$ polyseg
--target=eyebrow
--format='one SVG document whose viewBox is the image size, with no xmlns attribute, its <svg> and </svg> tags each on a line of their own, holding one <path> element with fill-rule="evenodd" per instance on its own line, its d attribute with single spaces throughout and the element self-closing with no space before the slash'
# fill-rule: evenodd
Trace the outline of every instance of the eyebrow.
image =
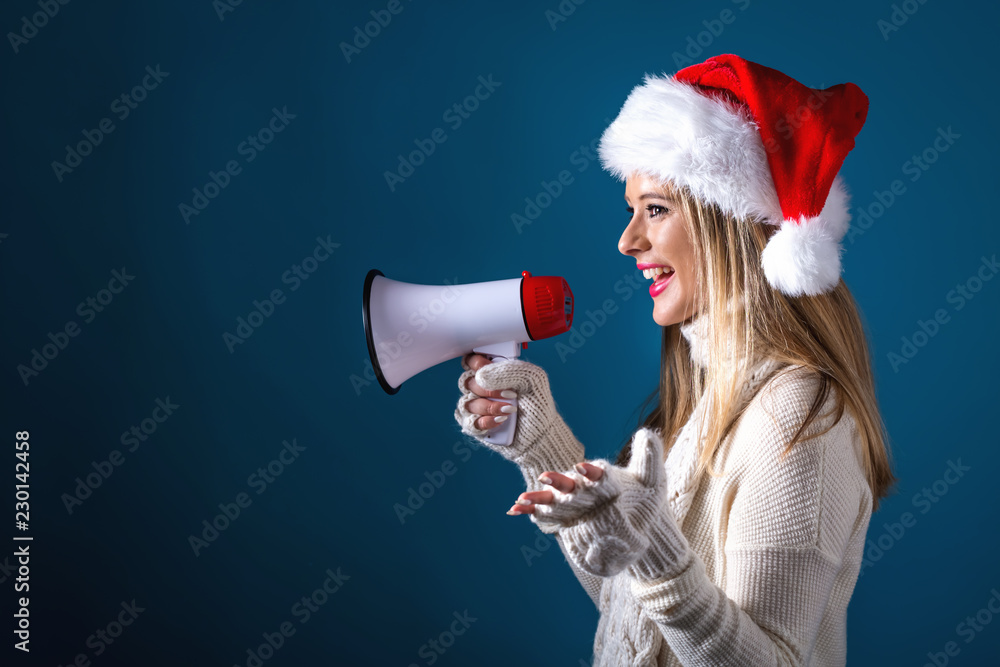
<svg viewBox="0 0 1000 667">
<path fill-rule="evenodd" d="M 676 204 L 676 200 L 670 197 L 653 193 L 644 193 L 638 197 L 639 200 L 650 199 L 658 199 L 666 201 L 672 203 Z M 628 204 L 628 198 L 625 194 L 625 200 Z"/>
</svg>

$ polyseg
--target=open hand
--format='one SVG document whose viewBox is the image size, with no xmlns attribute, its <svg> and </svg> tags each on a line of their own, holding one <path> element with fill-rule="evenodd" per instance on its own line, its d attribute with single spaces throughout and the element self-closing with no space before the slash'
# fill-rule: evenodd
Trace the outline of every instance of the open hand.
<svg viewBox="0 0 1000 667">
<path fill-rule="evenodd" d="M 597 576 L 612 576 L 625 569 L 643 555 L 650 543 L 645 532 L 663 509 L 666 497 L 666 476 L 663 464 L 662 441 L 658 431 L 642 427 L 633 438 L 631 456 L 628 466 L 619 468 L 603 458 L 577 464 L 574 470 L 561 473 L 546 471 L 538 479 L 553 489 L 522 493 L 508 514 L 528 514 L 544 533 L 559 533 L 570 555 L 581 568 Z"/>
<path fill-rule="evenodd" d="M 535 513 L 535 504 L 551 504 L 555 502 L 554 494 L 548 490 L 523 492 L 506 514 L 514 515 Z M 538 480 L 544 484 L 550 485 L 555 489 L 563 493 L 572 493 L 576 487 L 576 482 L 573 477 L 556 472 L 546 471 Z M 604 473 L 603 468 L 586 462 L 576 463 L 576 471 L 588 479 L 594 481 L 600 480 Z"/>
</svg>

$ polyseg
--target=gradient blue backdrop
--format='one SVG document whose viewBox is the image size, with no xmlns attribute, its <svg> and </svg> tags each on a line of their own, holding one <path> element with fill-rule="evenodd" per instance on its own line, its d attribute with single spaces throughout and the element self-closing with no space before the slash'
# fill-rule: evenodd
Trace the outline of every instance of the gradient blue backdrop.
<svg viewBox="0 0 1000 667">
<path fill-rule="evenodd" d="M 444 363 L 408 381 L 394 397 L 364 382 L 367 354 L 360 315 L 362 280 L 372 267 L 397 280 L 430 284 L 517 278 L 522 270 L 565 277 L 575 292 L 578 325 L 610 298 L 618 309 L 573 355 L 558 354 L 555 339 L 531 344 L 523 357 L 547 369 L 559 410 L 594 457 L 612 455 L 635 427 L 639 405 L 656 383 L 659 337 L 646 292 L 623 288 L 635 265 L 615 248 L 625 223 L 623 187 L 577 150 L 596 139 L 645 72 L 668 72 L 718 53 L 737 53 L 820 88 L 852 80 L 871 98 L 869 118 L 843 168 L 857 222 L 863 208 L 880 214 L 845 243 L 844 272 L 870 330 L 879 397 L 901 484 L 870 522 L 871 563 L 858 582 L 848 615 L 849 665 L 922 664 L 954 640 L 954 665 L 1000 665 L 1000 618 L 963 634 L 958 624 L 985 608 L 1000 584 L 996 467 L 997 333 L 1000 280 L 987 281 L 959 308 L 953 293 L 1000 250 L 1000 234 L 992 217 L 997 129 L 989 69 L 999 12 L 993 3 L 927 1 L 889 32 L 890 2 L 585 2 L 581 4 L 550 2 L 409 2 L 392 16 L 385 2 L 67 3 L 26 41 L 2 46 L 4 216 L 0 225 L 3 376 L 0 495 L 13 537 L 14 432 L 31 431 L 31 655 L 13 650 L 13 540 L 0 553 L 5 664 L 69 664 L 82 653 L 96 665 L 247 665 L 248 653 L 288 621 L 295 629 L 266 665 L 588 665 L 598 614 L 556 548 L 527 519 L 504 514 L 524 485 L 515 467 L 464 439 L 453 419 L 460 362 Z M 222 337 L 276 288 L 287 299 L 232 353 Z M 253 502 L 197 557 L 188 540 L 243 491 Z M 115 129 L 60 182 L 51 166 L 107 116 Z M 241 169 L 188 225 L 178 208 L 232 159 Z M 384 174 L 439 127 L 447 138 L 411 175 L 390 189 Z M 81 330 L 27 385 L 17 370 L 71 320 Z M 518 229 L 511 219 L 564 169 L 575 179 L 531 224 Z M 125 461 L 70 514 L 63 498 L 116 449 Z M 180 407 L 140 446 L 128 452 L 119 438 L 168 398 Z M 124 267 L 135 278 L 90 322 L 76 308 Z M 133 600 L 146 610 L 99 656 L 92 636 Z M 124 120 L 110 104 L 142 81 L 148 66 L 169 73 Z M 348 578 L 304 624 L 292 607 L 338 569 Z M 312 253 L 320 238 L 340 245 L 295 291 L 281 276 Z M 443 466 L 452 473 L 404 524 L 393 508 Z M 238 146 L 269 123 L 275 108 L 295 116 L 251 162 Z M 915 181 L 906 164 L 949 128 L 959 137 Z M 262 489 L 247 480 L 294 439 L 304 450 Z M 499 84 L 458 127 L 442 114 L 474 92 L 481 76 Z M 889 360 L 941 308 L 949 317 L 904 365 Z M 20 33 L 39 3 L 17 0 L 0 9 L 3 33 Z M 426 645 L 465 613 L 474 620 L 441 655 Z M 355 53 L 343 53 L 374 13 L 392 20 Z M 872 206 L 897 178 L 906 189 L 884 211 Z M 940 481 L 952 461 L 970 468 L 955 484 Z M 904 530 L 891 526 L 907 511 L 915 518 Z M 730 24 L 712 23 L 729 8 Z"/>
</svg>

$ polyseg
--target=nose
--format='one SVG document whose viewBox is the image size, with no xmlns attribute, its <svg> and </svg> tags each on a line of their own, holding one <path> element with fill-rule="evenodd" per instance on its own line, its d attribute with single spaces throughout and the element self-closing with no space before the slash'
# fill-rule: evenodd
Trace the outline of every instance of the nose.
<svg viewBox="0 0 1000 667">
<path fill-rule="evenodd" d="M 621 253 L 627 256 L 633 256 L 638 253 L 649 249 L 650 244 L 637 220 L 639 216 L 635 214 L 623 232 L 618 243 L 618 248 Z"/>
</svg>

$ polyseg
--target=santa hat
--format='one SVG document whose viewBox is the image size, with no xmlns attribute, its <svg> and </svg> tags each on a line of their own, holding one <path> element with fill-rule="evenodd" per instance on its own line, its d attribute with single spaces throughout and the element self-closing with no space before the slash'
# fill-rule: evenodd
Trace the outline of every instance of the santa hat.
<svg viewBox="0 0 1000 667">
<path fill-rule="evenodd" d="M 689 189 L 693 195 L 739 218 L 753 217 L 781 228 L 771 237 L 761 257 L 764 273 L 772 287 L 790 296 L 815 295 L 832 290 L 839 281 L 841 244 L 849 224 L 848 194 L 838 172 L 867 116 L 868 98 L 854 83 L 842 83 L 823 90 L 809 88 L 780 72 L 726 53 L 680 70 L 673 77 L 646 75 L 643 84 L 633 89 L 613 123 L 602 134 L 599 150 L 602 166 L 622 181 L 635 170 Z"/>
</svg>

